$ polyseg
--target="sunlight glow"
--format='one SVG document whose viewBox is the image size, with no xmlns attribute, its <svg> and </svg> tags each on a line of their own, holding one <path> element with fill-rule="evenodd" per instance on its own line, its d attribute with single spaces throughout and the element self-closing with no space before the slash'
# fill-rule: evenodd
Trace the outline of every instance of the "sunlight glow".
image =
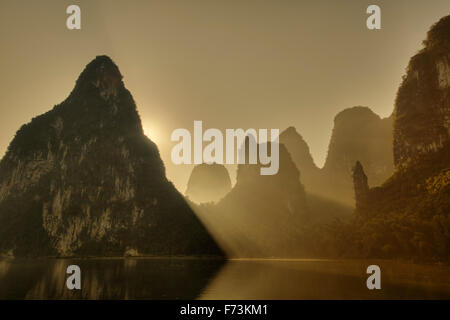
<svg viewBox="0 0 450 320">
<path fill-rule="evenodd" d="M 145 135 L 151 140 L 158 145 L 162 143 L 162 137 L 161 130 L 159 126 L 153 122 L 151 122 L 143 120 L 142 123 L 143 130 Z"/>
</svg>

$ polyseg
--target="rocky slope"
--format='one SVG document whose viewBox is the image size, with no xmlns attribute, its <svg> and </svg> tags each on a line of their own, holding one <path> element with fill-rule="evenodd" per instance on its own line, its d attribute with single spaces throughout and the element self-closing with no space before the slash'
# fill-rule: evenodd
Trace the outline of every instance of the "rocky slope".
<svg viewBox="0 0 450 320">
<path fill-rule="evenodd" d="M 281 144 L 284 144 L 290 154 L 292 159 L 299 170 L 301 174 L 301 179 L 307 192 L 318 193 L 322 186 L 320 169 L 315 164 L 310 151 L 308 144 L 298 132 L 295 127 L 289 127 L 280 134 L 279 140 Z"/>
<path fill-rule="evenodd" d="M 211 202 L 215 202 L 223 198 L 231 189 L 231 180 L 227 169 L 222 164 L 207 164 L 206 163 L 195 166 L 189 178 L 185 195 L 191 200 L 197 203 Z"/>
<path fill-rule="evenodd" d="M 446 16 L 432 27 L 421 51 L 411 59 L 406 74 L 398 91 L 395 107 L 394 137 L 395 173 L 380 187 L 370 189 L 361 206 L 356 212 L 358 217 L 346 232 L 352 235 L 341 246 L 346 248 L 347 254 L 377 257 L 427 259 L 448 261 L 450 256 L 450 145 L 449 141 L 450 97 L 450 16 Z"/>
<path fill-rule="evenodd" d="M 134 101 L 130 93 L 124 86 L 121 73 L 111 59 L 105 56 L 98 56 L 88 64 L 77 80 L 75 87 L 67 99 L 48 112 L 35 118 L 18 131 L 0 165 L 0 252 L 16 256 L 31 255 L 134 255 L 138 254 L 161 255 L 221 255 L 222 252 L 187 204 L 182 196 L 166 178 L 165 170 L 156 145 L 144 135 Z"/>
<path fill-rule="evenodd" d="M 224 198 L 215 205 L 203 205 L 196 208 L 202 220 L 230 256 L 235 257 L 298 257 L 300 252 L 299 247 L 302 227 L 308 220 L 308 211 L 305 199 L 304 189 L 300 182 L 299 172 L 292 160 L 284 145 L 280 145 L 279 154 L 280 159 L 279 172 L 275 175 L 260 175 L 260 165 L 242 164 L 238 166 L 236 185 Z"/>
<path fill-rule="evenodd" d="M 449 17 L 445 17 L 436 24 L 428 33 L 428 38 L 424 41 L 425 47 L 410 60 L 406 74 L 398 91 L 394 113 L 395 117 L 394 154 L 396 167 L 407 166 L 409 162 L 421 157 L 421 155 L 439 150 L 449 143 L 450 121 L 450 42 Z"/>
</svg>

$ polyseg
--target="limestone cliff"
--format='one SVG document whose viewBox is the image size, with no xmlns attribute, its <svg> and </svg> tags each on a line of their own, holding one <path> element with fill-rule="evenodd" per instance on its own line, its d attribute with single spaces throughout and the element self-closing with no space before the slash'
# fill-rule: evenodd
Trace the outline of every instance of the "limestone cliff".
<svg viewBox="0 0 450 320">
<path fill-rule="evenodd" d="M 301 238 L 301 230 L 308 218 L 308 213 L 304 189 L 300 182 L 299 172 L 283 144 L 279 148 L 279 157 L 280 161 L 278 175 L 260 175 L 261 164 L 242 164 L 238 166 L 236 186 L 220 201 L 214 205 L 208 205 L 198 206 L 197 209 L 202 219 L 230 256 L 237 257 L 257 257 L 261 258 L 274 257 L 299 257 L 299 248 L 302 244 Z"/>
<path fill-rule="evenodd" d="M 309 147 L 295 129 L 291 128 L 286 129 L 280 136 L 280 142 L 284 143 L 301 173 L 302 180 L 308 193 L 349 206 L 354 206 L 354 196 L 352 178 L 352 170 L 356 161 L 360 161 L 364 168 L 371 186 L 378 186 L 393 173 L 393 166 L 392 135 L 393 134 L 392 117 L 382 119 L 367 107 L 352 107 L 344 110 L 336 115 L 325 164 L 321 169 L 316 167 L 309 152 Z"/>
<path fill-rule="evenodd" d="M 353 182 L 355 194 L 355 205 L 357 210 L 360 210 L 362 205 L 365 201 L 369 191 L 368 180 L 363 168 L 360 162 L 358 161 L 357 161 L 353 169 Z"/>
<path fill-rule="evenodd" d="M 166 178 L 165 170 L 156 145 L 144 135 L 138 113 L 131 94 L 124 86 L 121 73 L 111 59 L 105 56 L 98 56 L 88 64 L 77 80 L 75 87 L 67 99 L 46 113 L 35 118 L 18 131 L 0 165 L 0 252 L 16 255 L 55 255 L 59 256 L 80 255 L 222 255 L 221 251 L 180 194 Z"/>
<path fill-rule="evenodd" d="M 371 186 L 376 186 L 382 183 L 385 179 L 389 177 L 393 170 L 392 133 L 392 118 L 388 118 L 382 119 L 366 107 L 354 107 L 345 110 L 336 115 L 334 122 L 334 126 L 328 150 L 328 154 L 322 171 L 323 179 L 325 180 L 324 189 L 328 194 L 336 200 L 342 199 L 352 204 L 354 203 L 353 195 L 352 172 L 353 167 L 356 161 L 360 161 L 364 168 Z"/>
<path fill-rule="evenodd" d="M 322 187 L 321 182 L 321 176 L 320 169 L 315 164 L 311 154 L 307 143 L 294 127 L 289 127 L 281 133 L 279 139 L 281 144 L 284 144 L 290 154 L 292 159 L 300 172 L 301 180 L 305 187 L 306 191 L 316 193 Z"/>
<path fill-rule="evenodd" d="M 409 162 L 421 157 L 423 154 L 436 151 L 449 143 L 450 123 L 450 23 L 450 17 L 448 16 L 439 21 L 428 33 L 427 40 L 424 41 L 424 48 L 410 60 L 407 70 L 402 83 L 398 91 L 394 112 L 395 116 L 394 131 L 394 153 L 395 163 L 397 167 L 407 166 Z"/>
<path fill-rule="evenodd" d="M 371 188 L 361 205 L 357 210 L 357 218 L 347 232 L 352 237 L 347 237 L 348 242 L 341 246 L 353 255 L 390 258 L 425 259 L 430 260 L 449 261 L 450 253 L 450 145 L 449 140 L 450 98 L 450 74 L 448 69 L 450 54 L 450 15 L 443 18 L 430 29 L 422 50 L 411 59 L 404 79 L 398 91 L 395 107 L 394 138 L 394 151 L 396 168 L 394 174 L 379 187 Z"/>
</svg>

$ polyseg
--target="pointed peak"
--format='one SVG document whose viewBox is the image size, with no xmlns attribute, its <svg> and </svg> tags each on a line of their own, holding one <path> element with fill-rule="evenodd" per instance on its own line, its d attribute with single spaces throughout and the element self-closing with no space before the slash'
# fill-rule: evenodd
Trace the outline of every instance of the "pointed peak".
<svg viewBox="0 0 450 320">
<path fill-rule="evenodd" d="M 358 174 L 362 172 L 363 174 L 364 172 L 364 170 L 362 165 L 360 161 L 358 160 L 357 160 L 353 168 L 353 172 L 354 174 L 358 173 Z"/>
<path fill-rule="evenodd" d="M 114 62 L 109 56 L 105 55 L 98 55 L 91 61 L 90 61 L 86 67 L 87 68 L 94 68 L 104 66 L 114 67 L 117 68 L 117 66 Z"/>
<path fill-rule="evenodd" d="M 282 135 L 296 135 L 301 137 L 301 135 L 299 134 L 294 126 L 290 126 L 284 130 L 281 134 Z"/>
<path fill-rule="evenodd" d="M 280 135 L 280 137 L 281 139 L 289 137 L 295 137 L 295 138 L 305 142 L 306 144 L 306 141 L 304 140 L 302 135 L 298 132 L 294 126 L 290 126 L 284 130 Z"/>
<path fill-rule="evenodd" d="M 79 80 L 86 76 L 101 76 L 106 74 L 111 77 L 122 79 L 122 76 L 118 67 L 109 56 L 103 55 L 98 56 L 89 63 L 81 74 Z"/>
<path fill-rule="evenodd" d="M 294 126 L 290 126 L 283 131 L 283 132 L 290 133 L 296 133 L 298 134 L 295 127 Z"/>
<path fill-rule="evenodd" d="M 83 91 L 93 87 L 98 88 L 101 96 L 105 99 L 107 99 L 112 96 L 116 96 L 118 90 L 124 86 L 122 80 L 123 77 L 119 69 L 110 57 L 101 54 L 91 61 L 85 68 L 78 78 L 73 92 Z"/>
</svg>

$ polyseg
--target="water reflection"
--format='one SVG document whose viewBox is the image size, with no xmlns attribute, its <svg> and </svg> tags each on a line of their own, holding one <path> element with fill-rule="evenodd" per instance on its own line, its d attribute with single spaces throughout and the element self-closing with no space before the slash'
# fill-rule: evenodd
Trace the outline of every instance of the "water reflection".
<svg viewBox="0 0 450 320">
<path fill-rule="evenodd" d="M 126 259 L 68 259 L 0 260 L 0 299 L 196 299 L 339 299 L 450 299 L 450 266 L 429 266 L 387 261 L 336 260 L 231 260 L 225 264 L 219 260 L 195 259 L 160 259 L 128 258 Z M 82 272 L 82 290 L 66 290 L 66 267 L 72 264 L 80 265 Z M 366 285 L 366 267 L 371 264 L 378 264 L 382 272 L 382 290 L 367 290 Z"/>
<path fill-rule="evenodd" d="M 152 259 L 128 258 L 126 259 L 49 259 L 27 260 L 14 260 L 2 261 L 0 267 L 5 266 L 5 272 L 0 274 L 0 299 L 156 299 L 194 299 L 198 297 L 202 290 L 222 266 L 223 261 L 217 260 L 195 259 Z M 82 290 L 67 290 L 65 283 L 67 278 L 66 269 L 71 264 L 79 265 L 82 273 Z"/>
<path fill-rule="evenodd" d="M 200 299 L 344 299 L 450 299 L 450 266 L 428 266 L 388 261 L 343 260 L 231 260 L 204 291 Z M 366 270 L 370 264 L 380 265 L 381 271 L 381 290 L 368 290 L 366 284 L 367 277 Z"/>
</svg>

